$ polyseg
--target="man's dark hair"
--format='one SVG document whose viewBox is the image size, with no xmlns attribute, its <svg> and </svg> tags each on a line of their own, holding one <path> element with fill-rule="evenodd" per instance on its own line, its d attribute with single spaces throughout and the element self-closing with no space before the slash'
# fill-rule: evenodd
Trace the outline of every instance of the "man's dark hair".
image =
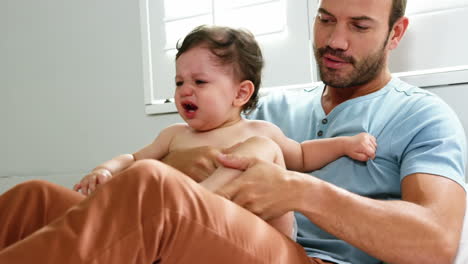
<svg viewBox="0 0 468 264">
<path fill-rule="evenodd" d="M 258 92 L 261 82 L 261 73 L 264 63 L 261 50 L 252 33 L 244 29 L 235 29 L 227 27 L 202 25 L 195 28 L 186 36 L 181 44 L 178 42 L 176 46 L 177 49 L 176 60 L 184 53 L 193 48 L 204 44 L 218 59 L 221 65 L 225 65 L 232 64 L 235 76 L 241 80 L 251 80 L 255 88 L 250 100 L 241 108 L 244 113 L 248 113 L 256 107 L 258 100 Z"/>
<path fill-rule="evenodd" d="M 396 21 L 405 15 L 405 11 L 407 2 L 407 0 L 393 0 L 392 3 L 392 7 L 390 12 L 389 21 L 389 31 L 391 31 Z"/>
</svg>

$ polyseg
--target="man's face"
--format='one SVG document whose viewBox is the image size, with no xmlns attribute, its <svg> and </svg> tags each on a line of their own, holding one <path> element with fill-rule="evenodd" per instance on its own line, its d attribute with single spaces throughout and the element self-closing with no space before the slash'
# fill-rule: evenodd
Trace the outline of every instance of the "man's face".
<svg viewBox="0 0 468 264">
<path fill-rule="evenodd" d="M 392 0 L 322 0 L 317 15 L 314 26 L 314 52 L 319 68 L 322 81 L 327 85 L 338 88 L 352 87 L 365 84 L 377 77 L 387 65 L 387 42 L 389 34 L 388 27 L 388 21 Z"/>
</svg>

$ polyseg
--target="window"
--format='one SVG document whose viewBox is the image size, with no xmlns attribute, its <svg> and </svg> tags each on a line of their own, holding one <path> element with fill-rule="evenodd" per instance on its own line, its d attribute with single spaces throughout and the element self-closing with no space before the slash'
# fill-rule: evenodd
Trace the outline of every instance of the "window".
<svg viewBox="0 0 468 264">
<path fill-rule="evenodd" d="M 407 31 L 399 46 L 390 57 L 390 69 L 394 72 L 421 71 L 432 69 L 456 67 L 463 65 L 468 65 L 468 53 L 464 51 L 468 45 L 468 36 L 466 33 L 466 25 L 468 25 L 468 0 L 447 0 L 443 1 L 435 0 L 412 0 L 408 2 L 406 14 L 409 18 L 410 23 Z"/>
<path fill-rule="evenodd" d="M 264 87 L 269 87 L 309 83 L 316 80 L 314 72 L 315 65 L 311 49 L 309 26 L 309 11 L 314 12 L 316 5 L 316 0 L 197 0 L 140 0 L 140 5 L 143 48 L 145 99 L 147 114 L 175 112 L 175 107 L 172 101 L 174 87 L 175 65 L 175 43 L 196 26 L 203 24 L 213 24 L 247 28 L 255 35 L 262 49 L 265 59 L 265 64 L 262 83 Z"/>
<path fill-rule="evenodd" d="M 164 19 L 166 44 L 165 49 L 174 49 L 177 41 L 187 34 L 195 25 L 208 24 L 224 25 L 228 26 L 248 28 L 254 35 L 258 36 L 275 33 L 279 33 L 285 30 L 286 21 L 285 0 L 249 0 L 251 1 L 241 0 L 230 1 L 224 0 L 201 0 L 197 1 L 185 0 L 164 0 L 165 17 Z M 263 14 L 262 19 L 258 19 L 257 14 Z M 179 6 L 186 6 L 182 10 Z"/>
</svg>

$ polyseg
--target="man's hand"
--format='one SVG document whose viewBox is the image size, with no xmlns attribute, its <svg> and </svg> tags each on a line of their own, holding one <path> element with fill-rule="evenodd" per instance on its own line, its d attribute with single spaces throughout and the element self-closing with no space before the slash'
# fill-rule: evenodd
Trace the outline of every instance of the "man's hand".
<svg viewBox="0 0 468 264">
<path fill-rule="evenodd" d="M 297 192 L 296 184 L 300 184 L 302 178 L 301 174 L 286 170 L 275 164 L 254 158 L 248 158 L 231 155 L 219 155 L 218 160 L 222 165 L 226 167 L 244 171 L 242 174 L 216 191 L 216 193 L 232 201 L 242 207 L 250 211 L 265 220 L 269 220 L 280 216 L 295 209 L 300 201 L 300 193 Z"/>
<path fill-rule="evenodd" d="M 187 175 L 191 178 L 197 182 L 201 182 L 207 178 L 215 171 L 218 166 L 218 163 L 216 159 L 217 155 L 221 153 L 220 150 L 213 147 L 207 146 L 203 146 L 201 147 L 172 151 L 162 159 L 162 163 L 163 162 L 177 169 Z"/>
</svg>

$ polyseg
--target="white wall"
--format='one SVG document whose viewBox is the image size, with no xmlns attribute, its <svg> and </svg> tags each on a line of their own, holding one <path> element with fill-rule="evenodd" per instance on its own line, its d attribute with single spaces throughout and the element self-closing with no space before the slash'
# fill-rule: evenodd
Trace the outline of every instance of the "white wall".
<svg viewBox="0 0 468 264">
<path fill-rule="evenodd" d="M 468 44 L 468 36 L 466 28 L 468 24 L 468 0 L 437 1 L 438 5 L 444 5 L 441 10 L 433 10 L 430 4 L 424 9 L 414 14 L 409 14 L 409 27 L 397 49 L 393 51 L 390 60 L 390 69 L 394 72 L 411 71 L 463 65 L 468 65 L 468 52 L 465 51 Z M 422 4 L 422 0 L 418 1 Z M 451 6 L 448 2 L 452 2 Z M 435 2 L 436 0 L 430 1 Z"/>
<path fill-rule="evenodd" d="M 144 97 L 143 93 L 139 10 L 138 1 L 118 0 L 88 0 L 72 1 L 50 0 L 7 0 L 0 3 L 1 16 L 0 83 L 1 92 L 0 101 L 0 170 L 1 184 L 10 182 L 5 176 L 36 176 L 53 175 L 61 181 L 61 177 L 81 175 L 101 162 L 121 153 L 132 152 L 151 142 L 161 128 L 179 120 L 176 115 L 164 116 L 147 116 L 144 111 Z M 64 180 L 69 185 L 70 181 Z"/>
</svg>

